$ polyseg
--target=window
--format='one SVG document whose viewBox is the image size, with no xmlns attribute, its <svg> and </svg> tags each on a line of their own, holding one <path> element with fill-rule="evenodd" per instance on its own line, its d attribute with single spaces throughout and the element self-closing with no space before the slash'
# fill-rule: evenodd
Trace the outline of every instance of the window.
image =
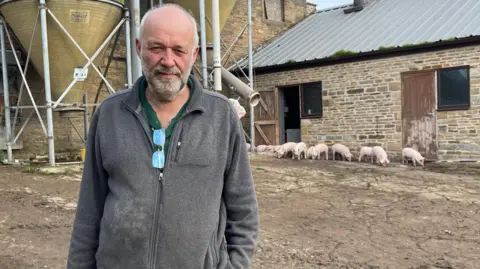
<svg viewBox="0 0 480 269">
<path fill-rule="evenodd" d="M 264 5 L 265 19 L 274 21 L 283 22 L 284 20 L 284 5 L 283 0 L 264 0 Z"/>
<path fill-rule="evenodd" d="M 322 117 L 323 113 L 322 96 L 322 82 L 318 82 L 314 83 L 303 84 L 301 87 L 301 118 L 318 117 Z"/>
<path fill-rule="evenodd" d="M 438 110 L 449 110 L 468 109 L 470 106 L 470 94 L 469 71 L 469 67 L 458 67 L 454 68 L 444 69 L 438 70 L 437 74 L 438 80 Z"/>
</svg>

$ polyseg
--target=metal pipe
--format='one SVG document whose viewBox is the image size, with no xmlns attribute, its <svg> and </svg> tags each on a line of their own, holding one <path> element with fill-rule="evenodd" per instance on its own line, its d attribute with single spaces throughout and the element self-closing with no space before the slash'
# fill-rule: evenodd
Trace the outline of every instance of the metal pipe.
<svg viewBox="0 0 480 269">
<path fill-rule="evenodd" d="M 33 30 L 28 49 L 27 57 L 25 61 L 25 67 L 23 71 L 24 77 L 27 73 L 27 71 L 29 66 L 31 54 L 31 50 L 33 46 L 33 41 L 36 33 L 37 25 L 38 27 L 40 13 L 39 10 L 38 10 L 35 24 Z M 17 103 L 17 107 L 19 106 L 22 99 L 24 86 L 25 86 L 25 83 L 22 79 L 22 81 L 19 92 Z M 19 110 L 15 110 L 15 113 L 14 118 L 12 124 L 12 136 L 14 135 L 15 131 L 15 127 L 18 115 Z"/>
<path fill-rule="evenodd" d="M 221 70 L 222 74 L 222 81 L 226 82 L 224 83 L 233 87 L 233 91 L 242 98 L 246 100 L 249 104 L 251 108 L 257 106 L 260 101 L 261 97 L 259 93 L 254 91 L 251 87 L 248 86 L 238 78 L 222 66 Z"/>
<path fill-rule="evenodd" d="M 127 79 L 127 86 L 129 89 L 132 85 L 132 61 L 131 40 L 131 35 L 130 37 L 131 31 L 130 26 L 131 22 L 130 13 L 128 9 L 125 9 L 125 18 L 126 20 L 124 25 L 125 27 L 125 36 L 126 42 L 125 40 L 126 48 L 126 59 Z"/>
<path fill-rule="evenodd" d="M 24 106 L 20 106 L 10 107 L 15 110 L 25 109 L 40 108 L 47 108 L 47 106 L 30 106 L 26 105 Z"/>
<path fill-rule="evenodd" d="M 8 79 L 8 75 L 6 53 L 6 46 L 4 32 L 6 28 L 2 26 L 5 24 L 3 17 L 0 17 L 0 24 L 2 24 L 0 35 L 1 51 L 2 63 L 3 86 L 4 98 L 4 107 L 5 113 L 4 111 L 5 121 L 5 139 L 7 147 L 7 159 L 9 162 L 13 162 L 13 157 L 11 141 L 11 130 L 10 113 L 9 96 Z M 12 50 L 15 55 L 17 51 Z"/>
<path fill-rule="evenodd" d="M 130 9 L 133 19 L 131 19 L 132 24 L 131 25 L 131 38 L 132 72 L 132 78 L 134 82 L 142 75 L 142 71 L 141 62 L 136 51 L 136 39 L 138 39 L 140 34 L 140 28 L 141 20 L 140 7 L 139 0 L 130 0 Z"/>
<path fill-rule="evenodd" d="M 238 66 L 241 73 L 248 79 L 249 79 L 248 77 L 240 66 L 238 62 L 235 58 L 236 57 L 231 58 L 233 59 L 236 65 L 237 66 Z M 228 47 L 220 37 L 220 42 L 222 46 L 226 49 L 228 49 Z M 213 25 L 211 21 L 210 21 L 207 16 L 207 18 L 206 18 L 209 23 L 212 26 Z M 214 69 L 211 73 L 212 74 L 214 73 Z"/>
<path fill-rule="evenodd" d="M 49 55 L 48 46 L 47 23 L 47 18 L 45 0 L 39 0 L 40 2 L 39 8 L 40 8 L 41 27 L 42 45 L 43 62 L 44 72 L 44 77 L 45 93 L 47 109 L 47 132 L 48 144 L 49 164 L 53 166 L 55 163 L 54 137 L 53 134 L 53 113 L 51 96 L 50 79 Z"/>
<path fill-rule="evenodd" d="M 213 37 L 213 57 L 214 79 L 214 91 L 222 91 L 221 78 L 221 55 L 220 32 L 220 23 L 219 0 L 212 0 L 212 15 Z"/>
<path fill-rule="evenodd" d="M 84 140 L 83 138 L 84 143 L 86 143 L 88 136 L 89 123 L 88 118 L 88 107 L 85 106 L 84 114 Z M 88 102 L 88 91 L 85 91 L 85 93 L 83 97 L 83 104 L 86 105 Z"/>
<path fill-rule="evenodd" d="M 254 89 L 253 76 L 253 57 L 252 32 L 252 1 L 248 0 L 247 6 L 248 12 L 247 10 L 248 24 L 248 52 L 249 74 L 249 85 L 251 89 Z M 252 153 L 255 150 L 253 150 L 255 146 L 255 137 L 254 114 L 254 106 L 250 105 L 250 129 L 251 149 Z"/>
<path fill-rule="evenodd" d="M 201 38 L 201 49 L 202 71 L 202 81 L 204 89 L 208 89 L 208 69 L 207 59 L 206 36 L 205 7 L 205 0 L 199 0 L 200 16 Z"/>
<path fill-rule="evenodd" d="M 22 71 L 20 72 L 23 82 L 24 82 L 31 101 L 37 114 L 39 121 L 46 136 L 47 136 L 47 131 L 44 125 L 43 120 L 37 108 L 36 107 L 36 103 L 32 94 L 29 86 L 25 76 Z M 5 24 L 4 25 L 3 29 L 4 28 L 11 47 L 12 51 L 16 51 L 12 41 L 12 39 Z M 18 69 L 21 70 L 20 60 L 18 58 L 17 54 L 13 53 Z"/>
</svg>

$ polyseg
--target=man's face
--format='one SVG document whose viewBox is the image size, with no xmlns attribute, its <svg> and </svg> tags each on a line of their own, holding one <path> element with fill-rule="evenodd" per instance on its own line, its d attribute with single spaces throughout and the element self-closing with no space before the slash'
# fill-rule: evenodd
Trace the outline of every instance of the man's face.
<svg viewBox="0 0 480 269">
<path fill-rule="evenodd" d="M 161 101 L 170 101 L 174 99 L 187 82 L 189 76 L 198 52 L 198 48 L 197 44 L 193 44 L 194 38 L 193 28 L 191 23 L 185 15 L 181 16 L 176 15 L 176 18 L 167 18 L 171 16 L 152 13 L 147 19 L 144 26 L 142 36 L 136 42 L 136 48 L 142 63 L 142 69 L 149 85 L 149 89 L 154 93 L 155 98 Z"/>
</svg>

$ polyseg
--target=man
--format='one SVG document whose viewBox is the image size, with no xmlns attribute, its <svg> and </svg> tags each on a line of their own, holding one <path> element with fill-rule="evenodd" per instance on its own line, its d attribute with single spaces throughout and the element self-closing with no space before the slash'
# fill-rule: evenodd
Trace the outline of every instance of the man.
<svg viewBox="0 0 480 269">
<path fill-rule="evenodd" d="M 142 61 L 144 76 L 138 79 L 132 88 L 112 95 L 104 101 L 92 118 L 88 138 L 87 151 L 67 265 L 68 269 L 92 268 L 119 269 L 163 268 L 168 269 L 233 268 L 238 269 L 249 268 L 258 235 L 258 206 L 242 128 L 236 112 L 228 99 L 219 94 L 203 90 L 200 84 L 190 73 L 198 53 L 198 39 L 195 20 L 181 7 L 170 4 L 149 11 L 142 20 L 140 35 L 136 42 L 136 50 Z"/>
</svg>

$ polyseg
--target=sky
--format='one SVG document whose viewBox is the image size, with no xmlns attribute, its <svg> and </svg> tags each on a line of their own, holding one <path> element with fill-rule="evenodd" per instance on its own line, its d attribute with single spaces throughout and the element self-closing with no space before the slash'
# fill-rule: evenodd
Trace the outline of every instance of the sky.
<svg viewBox="0 0 480 269">
<path fill-rule="evenodd" d="M 317 9 L 321 9 L 345 4 L 349 4 L 353 3 L 353 0 L 308 0 L 308 2 L 311 2 L 317 4 Z"/>
</svg>

